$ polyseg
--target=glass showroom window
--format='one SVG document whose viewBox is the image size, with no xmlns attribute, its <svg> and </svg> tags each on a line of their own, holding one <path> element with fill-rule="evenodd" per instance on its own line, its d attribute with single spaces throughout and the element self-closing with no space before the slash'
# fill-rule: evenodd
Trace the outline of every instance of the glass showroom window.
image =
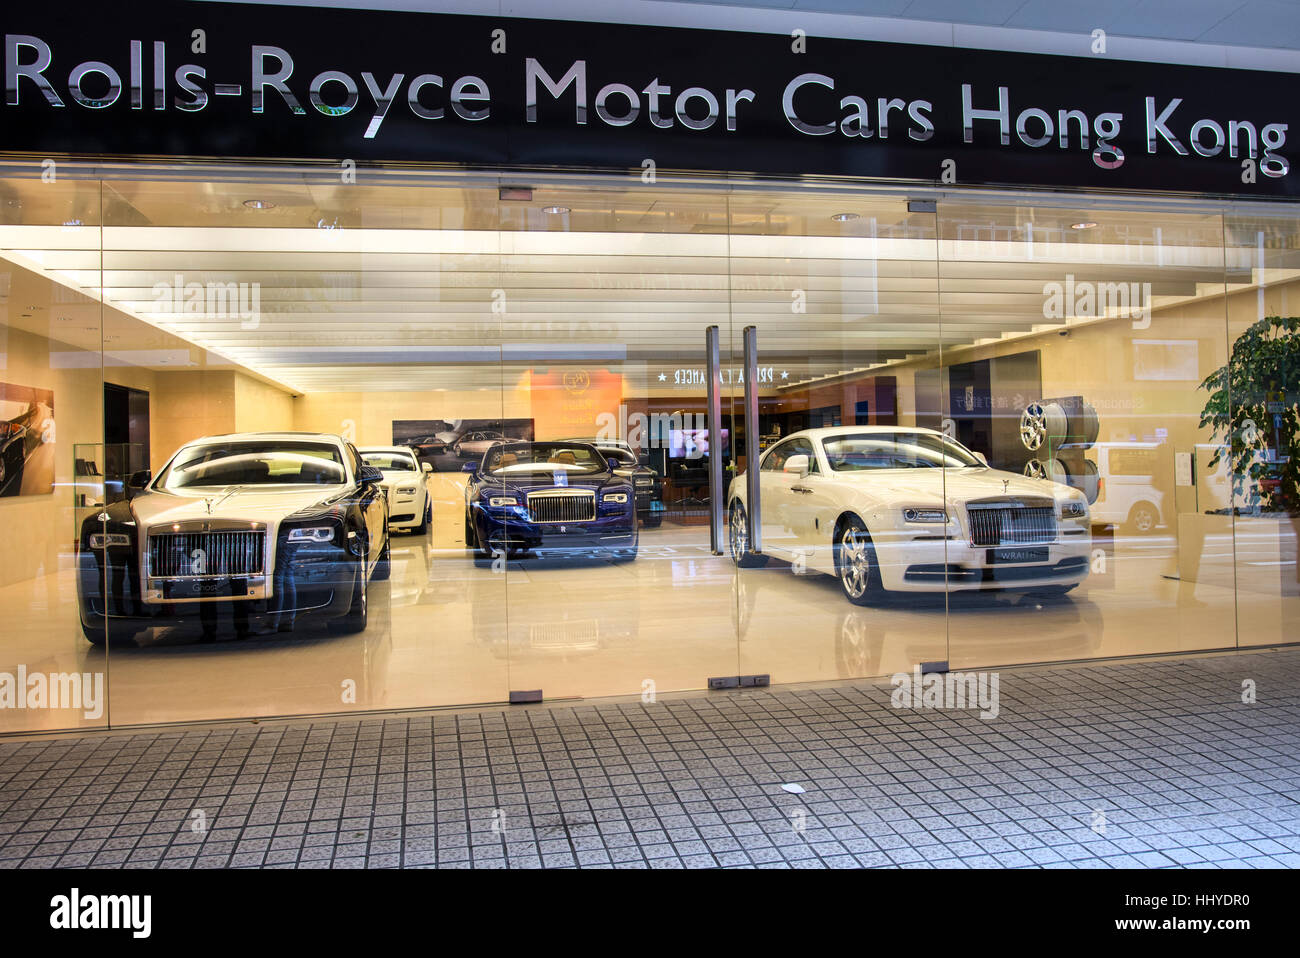
<svg viewBox="0 0 1300 958">
<path fill-rule="evenodd" d="M 1202 502 L 1209 485 L 1197 483 L 1197 461 L 1213 451 L 1214 433 L 1200 424 L 1205 397 L 1197 388 L 1226 358 L 1221 217 L 1108 207 L 940 204 L 940 277 L 945 344 L 942 429 L 984 458 L 992 469 L 955 465 L 945 469 L 953 529 L 946 543 L 951 667 L 1228 647 L 1235 643 L 1231 519 Z"/>
<path fill-rule="evenodd" d="M 4 371 L 0 379 L 0 514 L 8 544 L 0 558 L 0 598 L 5 626 L 0 641 L 0 733 L 107 725 L 109 660 L 105 619 L 75 600 L 77 579 L 85 578 L 98 604 L 106 590 L 130 587 L 116 558 L 123 552 L 99 519 L 104 503 L 121 496 L 140 453 L 142 438 L 129 428 L 131 395 L 123 391 L 108 408 L 101 369 L 103 351 L 120 349 L 117 326 L 103 323 L 100 299 L 100 184 L 61 172 L 53 183 L 37 177 L 0 180 L 0 249 L 2 253 Z"/>
<path fill-rule="evenodd" d="M 1300 486 L 1297 482 L 1300 404 L 1300 256 L 1295 215 L 1287 209 L 1230 213 L 1225 220 L 1229 277 L 1227 298 L 1230 359 L 1201 386 L 1199 399 L 1214 433 L 1218 461 L 1205 464 L 1204 475 L 1214 490 L 1206 505 L 1220 515 L 1231 511 L 1235 530 L 1235 561 L 1239 636 L 1241 645 L 1264 645 L 1295 640 L 1300 633 L 1300 569 L 1297 565 L 1297 540 L 1300 536 Z"/>
</svg>

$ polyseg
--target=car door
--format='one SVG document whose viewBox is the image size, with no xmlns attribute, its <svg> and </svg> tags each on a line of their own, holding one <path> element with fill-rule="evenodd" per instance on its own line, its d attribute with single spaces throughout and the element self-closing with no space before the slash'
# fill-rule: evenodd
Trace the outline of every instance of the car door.
<svg viewBox="0 0 1300 958">
<path fill-rule="evenodd" d="M 761 525 L 763 552 L 787 558 L 794 553 L 795 540 L 791 523 L 797 496 L 792 490 L 800 478 L 797 474 L 785 472 L 784 467 L 792 456 L 809 454 L 812 450 L 811 442 L 801 437 L 792 437 L 779 443 L 766 453 L 760 464 Z"/>
<path fill-rule="evenodd" d="M 801 478 L 796 475 L 790 487 L 790 502 L 787 514 L 790 528 L 791 546 L 801 554 L 810 557 L 815 549 L 824 549 L 830 542 L 832 530 L 827 526 L 834 524 L 835 506 L 832 496 L 831 481 L 825 472 L 813 442 L 809 442 L 807 453 L 810 471 Z"/>
</svg>

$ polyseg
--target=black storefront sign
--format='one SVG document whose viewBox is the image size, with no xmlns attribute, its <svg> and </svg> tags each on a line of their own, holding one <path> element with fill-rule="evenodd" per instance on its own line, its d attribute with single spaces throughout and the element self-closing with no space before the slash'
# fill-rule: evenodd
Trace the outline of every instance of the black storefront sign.
<svg viewBox="0 0 1300 958">
<path fill-rule="evenodd" d="M 853 176 L 950 184 L 1178 191 L 1268 197 L 1296 196 L 1289 131 L 1300 98 L 1293 74 L 1119 61 L 1100 55 L 1064 57 L 783 35 L 434 14 L 215 3 L 138 2 L 120 6 L 75 2 L 10 6 L 3 12 L 6 97 L 0 115 L 0 150 L 34 156 L 70 154 L 122 157 L 204 157 L 462 164 L 487 167 L 729 172 L 784 176 Z"/>
</svg>

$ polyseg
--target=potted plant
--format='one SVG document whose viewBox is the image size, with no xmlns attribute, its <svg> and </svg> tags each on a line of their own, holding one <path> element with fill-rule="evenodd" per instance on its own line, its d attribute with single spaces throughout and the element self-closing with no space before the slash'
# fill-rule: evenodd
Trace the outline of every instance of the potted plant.
<svg viewBox="0 0 1300 958">
<path fill-rule="evenodd" d="M 1225 458 L 1233 479 L 1234 513 L 1289 518 L 1300 542 L 1300 458 L 1295 447 L 1300 438 L 1300 318 L 1271 316 L 1251 324 L 1233 343 L 1228 363 L 1208 376 L 1199 386 L 1210 394 L 1200 418 L 1200 427 L 1210 427 L 1215 440 L 1222 443 L 1209 462 L 1211 469 Z M 1300 563 L 1294 563 L 1296 579 L 1300 583 Z"/>
</svg>

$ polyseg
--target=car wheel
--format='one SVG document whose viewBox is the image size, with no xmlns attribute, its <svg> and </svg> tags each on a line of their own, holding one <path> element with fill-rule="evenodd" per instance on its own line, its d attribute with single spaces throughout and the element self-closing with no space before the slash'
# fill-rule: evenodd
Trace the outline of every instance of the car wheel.
<svg viewBox="0 0 1300 958">
<path fill-rule="evenodd" d="M 347 613 L 338 619 L 331 623 L 337 631 L 348 633 L 357 633 L 363 631 L 367 626 L 368 609 L 367 582 L 364 570 L 364 559 L 357 561 L 354 581 L 352 602 Z"/>
<path fill-rule="evenodd" d="M 377 581 L 387 581 L 391 574 L 391 536 L 386 533 L 381 553 L 372 572 L 372 580 Z"/>
<path fill-rule="evenodd" d="M 834 562 L 837 576 L 846 597 L 855 605 L 867 605 L 877 598 L 882 591 L 880 575 L 874 546 L 865 525 L 855 516 L 851 516 L 841 522 L 836 531 L 834 543 Z"/>
<path fill-rule="evenodd" d="M 420 524 L 411 530 L 416 535 L 425 535 L 428 531 L 432 516 L 431 503 L 426 500 L 426 507 L 423 519 Z"/>
<path fill-rule="evenodd" d="M 1128 527 L 1134 532 L 1141 535 L 1148 535 L 1154 532 L 1159 520 L 1158 513 L 1155 507 L 1147 502 L 1140 502 L 1131 509 L 1128 519 Z"/>
<path fill-rule="evenodd" d="M 738 500 L 734 500 L 731 505 L 728 522 L 728 535 L 729 549 L 734 564 L 741 568 L 758 568 L 767 564 L 768 556 L 756 555 L 749 550 L 749 545 L 745 506 Z"/>
<path fill-rule="evenodd" d="M 474 525 L 467 512 L 465 519 L 465 528 L 464 535 L 466 548 L 471 552 L 476 561 L 484 560 L 490 558 L 490 552 L 481 548 Z"/>
<path fill-rule="evenodd" d="M 662 514 L 658 513 L 650 513 L 645 516 L 643 520 L 645 528 L 659 528 L 662 524 Z"/>
</svg>

